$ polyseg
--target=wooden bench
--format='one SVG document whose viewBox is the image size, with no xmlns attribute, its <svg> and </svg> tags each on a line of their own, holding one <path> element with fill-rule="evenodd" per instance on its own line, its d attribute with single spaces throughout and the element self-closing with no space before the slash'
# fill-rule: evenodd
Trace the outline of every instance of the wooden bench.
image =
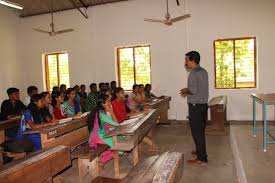
<svg viewBox="0 0 275 183">
<path fill-rule="evenodd" d="M 65 123 L 58 124 L 54 126 L 50 126 L 45 128 L 37 129 L 30 130 L 25 132 L 24 134 L 40 134 L 41 138 L 41 141 L 42 149 L 53 147 L 59 145 L 65 145 L 70 147 L 73 149 L 78 146 L 88 141 L 89 135 L 88 126 L 88 116 L 87 116 L 77 119 L 73 119 L 72 121 Z"/>
<path fill-rule="evenodd" d="M 17 117 L 3 121 L 0 121 L 0 144 L 2 144 L 5 140 L 5 130 L 11 128 L 18 127 L 20 123 L 21 117 L 22 116 L 19 116 Z M 1 149 L 0 154 L 0 165 L 4 164 L 3 163 L 3 152 Z"/>
<path fill-rule="evenodd" d="M 160 99 L 156 99 L 156 100 L 151 102 L 144 105 L 145 108 L 156 109 L 157 111 L 157 113 L 159 117 L 158 123 L 161 124 L 170 124 L 170 121 L 168 119 L 168 111 L 170 107 L 170 105 L 171 97 L 167 97 L 167 96 L 165 97 Z"/>
<path fill-rule="evenodd" d="M 142 118 L 138 120 L 135 122 L 119 126 L 114 129 L 106 134 L 105 137 L 112 137 L 114 145 L 114 146 L 110 149 L 114 151 L 114 167 L 115 177 L 118 178 L 124 177 L 120 174 L 120 169 L 119 154 L 121 151 L 126 152 L 132 151 L 133 155 L 133 164 L 134 166 L 138 163 L 139 159 L 138 151 L 140 142 L 142 141 L 148 144 L 154 149 L 155 145 L 152 138 L 149 137 L 152 136 L 152 131 L 156 125 L 156 121 L 158 117 L 157 111 L 156 109 L 152 109 L 149 113 Z M 118 140 L 118 136 L 122 136 L 123 137 L 121 141 Z"/>
<path fill-rule="evenodd" d="M 211 125 L 207 127 L 206 132 L 207 135 L 227 135 L 227 133 L 224 126 L 227 120 L 227 114 L 226 116 L 227 110 L 227 97 L 225 96 L 220 96 L 212 98 L 209 102 L 208 105 L 210 109 L 211 117 Z"/>
<path fill-rule="evenodd" d="M 71 165 L 70 148 L 65 146 L 60 145 L 50 149 L 32 154 L 22 159 L 15 161 L 0 168 L 0 183 L 16 183 L 18 182 L 23 183 L 34 183 L 47 182 L 52 182 L 54 176 L 66 168 Z"/>
<path fill-rule="evenodd" d="M 96 148 L 92 148 L 87 145 L 83 146 L 81 146 L 77 149 L 72 152 L 72 159 L 78 158 L 79 181 L 80 182 L 89 182 L 94 179 L 100 175 L 101 168 L 99 156 L 105 151 L 110 148 L 109 147 L 108 145 L 100 145 Z"/>
<path fill-rule="evenodd" d="M 117 179 L 98 177 L 91 182 L 93 183 L 148 183 L 175 183 L 179 182 L 181 177 L 183 173 L 183 162 L 184 158 L 183 153 L 175 152 L 166 152 L 161 155 L 157 156 L 153 156 L 148 158 L 141 162 L 136 165 L 125 178 L 121 180 Z"/>
</svg>

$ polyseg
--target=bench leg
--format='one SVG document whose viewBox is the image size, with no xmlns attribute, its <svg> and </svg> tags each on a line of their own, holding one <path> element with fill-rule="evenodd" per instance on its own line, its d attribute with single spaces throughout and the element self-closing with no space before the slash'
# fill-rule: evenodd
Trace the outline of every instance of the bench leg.
<svg viewBox="0 0 275 183">
<path fill-rule="evenodd" d="M 119 151 L 114 151 L 114 166 L 115 178 L 119 178 L 120 176 L 120 168 L 119 155 Z"/>
<path fill-rule="evenodd" d="M 79 158 L 78 161 L 79 179 L 79 181 L 80 183 L 89 182 L 99 176 L 100 172 L 100 169 L 99 158 L 95 158 L 94 160 L 90 162 L 89 159 L 83 159 Z"/>
<path fill-rule="evenodd" d="M 138 152 L 138 145 L 134 147 L 133 152 L 133 162 L 134 166 L 138 163 L 139 159 Z"/>
</svg>

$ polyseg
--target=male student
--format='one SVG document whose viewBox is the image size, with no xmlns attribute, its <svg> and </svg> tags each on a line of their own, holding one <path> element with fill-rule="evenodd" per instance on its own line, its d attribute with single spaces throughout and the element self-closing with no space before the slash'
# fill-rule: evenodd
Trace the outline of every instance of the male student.
<svg viewBox="0 0 275 183">
<path fill-rule="evenodd" d="M 1 106 L 1 116 L 2 120 L 6 120 L 20 115 L 22 114 L 20 113 L 26 109 L 26 106 L 20 101 L 19 94 L 19 89 L 15 88 L 9 88 L 7 91 L 7 92 L 9 99 L 8 99 L 4 101 L 3 102 Z"/>
<path fill-rule="evenodd" d="M 27 92 L 28 96 L 26 97 L 24 101 L 24 105 L 27 106 L 30 104 L 30 100 L 31 96 L 36 95 L 34 94 L 38 94 L 38 88 L 35 86 L 30 86 L 27 88 Z"/>
<path fill-rule="evenodd" d="M 20 116 L 23 111 L 26 110 L 26 106 L 20 101 L 19 94 L 19 89 L 15 88 L 9 88 L 7 91 L 7 93 L 9 97 L 10 98 L 4 101 L 3 102 L 1 106 L 1 120 L 5 120 L 18 116 Z M 13 138 L 16 136 L 17 128 L 13 128 L 5 130 L 5 135 L 11 138 Z"/>
</svg>

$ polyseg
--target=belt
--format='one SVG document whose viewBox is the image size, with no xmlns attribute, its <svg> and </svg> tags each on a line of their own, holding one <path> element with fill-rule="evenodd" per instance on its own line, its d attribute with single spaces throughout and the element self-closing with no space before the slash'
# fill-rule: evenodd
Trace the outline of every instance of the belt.
<svg viewBox="0 0 275 183">
<path fill-rule="evenodd" d="M 197 104 L 188 103 L 189 106 L 202 106 L 209 105 L 206 103 L 201 104 L 197 103 Z"/>
</svg>

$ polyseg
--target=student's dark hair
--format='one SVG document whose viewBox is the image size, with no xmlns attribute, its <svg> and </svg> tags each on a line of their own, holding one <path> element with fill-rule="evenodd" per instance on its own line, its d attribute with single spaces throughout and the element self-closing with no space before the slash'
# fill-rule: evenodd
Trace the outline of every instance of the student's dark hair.
<svg viewBox="0 0 275 183">
<path fill-rule="evenodd" d="M 12 87 L 12 88 L 7 89 L 7 93 L 8 95 L 12 95 L 14 93 L 19 92 L 19 89 L 15 88 Z"/>
<path fill-rule="evenodd" d="M 132 88 L 133 90 L 137 88 L 138 87 L 140 86 L 138 84 L 134 84 Z"/>
<path fill-rule="evenodd" d="M 87 87 L 83 84 L 81 84 L 80 88 Z"/>
<path fill-rule="evenodd" d="M 72 88 L 75 89 L 79 88 L 79 85 L 76 85 Z"/>
<path fill-rule="evenodd" d="M 145 87 L 146 88 L 152 85 L 150 84 L 146 84 Z"/>
<path fill-rule="evenodd" d="M 54 86 L 52 89 L 52 92 L 59 91 L 59 87 L 58 86 Z"/>
<path fill-rule="evenodd" d="M 111 81 L 111 85 L 116 84 L 116 81 Z"/>
<path fill-rule="evenodd" d="M 115 94 L 118 93 L 124 89 L 122 87 L 118 87 L 114 89 L 114 92 Z"/>
<path fill-rule="evenodd" d="M 90 85 L 90 89 L 91 88 L 95 86 L 97 86 L 97 84 L 95 83 L 91 83 Z"/>
<path fill-rule="evenodd" d="M 49 94 L 51 93 L 48 92 L 44 92 L 40 93 L 42 97 L 43 98 L 44 98 Z"/>
<path fill-rule="evenodd" d="M 30 94 L 34 92 L 32 91 L 37 91 L 39 89 L 35 86 L 29 86 L 27 89 L 27 93 Z"/>
<path fill-rule="evenodd" d="M 144 84 L 139 84 L 139 87 L 144 87 Z"/>
<path fill-rule="evenodd" d="M 66 100 L 68 100 L 68 96 L 71 92 L 76 91 L 72 88 L 68 88 L 66 91 L 65 101 Z"/>
<path fill-rule="evenodd" d="M 188 56 L 190 61 L 193 61 L 197 64 L 201 63 L 200 62 L 200 54 L 196 51 L 191 51 L 185 54 L 187 55 L 184 56 Z"/>
<path fill-rule="evenodd" d="M 91 111 L 90 116 L 90 129 L 91 131 L 94 127 L 94 125 L 96 117 L 97 117 L 98 121 L 99 128 L 102 129 L 102 125 L 99 117 L 99 112 L 104 110 L 103 104 L 106 102 L 109 97 L 109 96 L 104 94 L 100 94 L 98 97 L 96 104 L 96 108 Z"/>
<path fill-rule="evenodd" d="M 100 88 L 105 85 L 105 83 L 101 83 L 103 82 L 99 83 L 99 88 Z"/>
<path fill-rule="evenodd" d="M 105 83 L 106 86 L 110 86 L 110 83 L 108 82 Z"/>
<path fill-rule="evenodd" d="M 52 105 L 55 106 L 57 105 L 56 97 L 57 99 L 62 93 L 58 91 L 57 91 L 53 93 L 52 94 Z"/>
<path fill-rule="evenodd" d="M 61 89 L 62 88 L 67 86 L 65 84 L 61 84 L 60 87 L 60 91 Z"/>
<path fill-rule="evenodd" d="M 30 100 L 33 105 L 36 101 L 37 102 L 43 98 L 41 94 L 33 94 L 35 95 L 31 96 L 31 100 Z"/>
</svg>

